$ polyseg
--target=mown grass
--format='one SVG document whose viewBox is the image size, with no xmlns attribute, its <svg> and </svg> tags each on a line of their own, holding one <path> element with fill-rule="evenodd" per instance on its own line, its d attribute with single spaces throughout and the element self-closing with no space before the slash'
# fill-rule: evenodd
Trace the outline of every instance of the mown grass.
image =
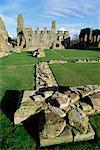
<svg viewBox="0 0 100 150">
<path fill-rule="evenodd" d="M 55 77 L 57 81 L 60 86 L 75 86 L 82 85 L 95 84 L 93 85 L 97 84 L 100 84 L 100 63 L 67 63 L 65 64 L 54 64 L 50 65 L 50 67 L 52 70 Z"/>
<path fill-rule="evenodd" d="M 12 65 L 1 67 L 0 68 L 1 72 L 0 73 L 0 94 L 1 102 L 0 121 L 0 142 L 0 149 L 4 150 L 5 149 L 14 149 L 18 150 L 25 149 L 34 149 L 35 144 L 32 138 L 24 128 L 23 126 L 14 126 L 10 118 L 12 114 L 14 109 L 15 99 L 16 93 L 20 92 L 22 90 L 28 90 L 33 89 L 35 84 L 34 81 L 34 64 L 30 66 L 22 66 L 20 65 L 16 66 Z M 6 100 L 5 102 L 5 98 L 4 98 L 7 93 Z M 4 105 L 3 103 L 4 101 Z"/>
<path fill-rule="evenodd" d="M 38 62 L 38 59 L 34 57 L 33 59 L 32 54 L 32 52 L 23 52 L 21 53 L 12 53 L 11 55 L 4 57 L 1 59 L 0 60 L 0 66 L 15 65 L 25 65 L 28 64 L 26 65 L 30 64 L 34 64 Z"/>
<path fill-rule="evenodd" d="M 28 90 L 33 89 L 33 88 L 35 84 L 34 79 L 34 75 L 35 71 L 34 66 L 37 62 L 42 61 L 47 61 L 53 59 L 65 59 L 69 60 L 78 59 L 84 58 L 95 59 L 100 55 L 100 52 L 96 51 L 84 51 L 74 50 L 70 51 L 66 50 L 53 51 L 49 50 L 45 50 L 46 54 L 46 58 L 39 59 L 35 58 L 32 57 L 32 53 L 30 52 L 25 52 L 18 54 L 14 53 L 11 55 L 0 59 L 0 96 L 1 102 L 0 121 L 1 125 L 0 126 L 0 149 L 4 150 L 6 149 L 13 150 L 11 149 L 22 150 L 32 150 L 36 149 L 36 145 L 33 138 L 32 137 L 26 130 L 23 126 L 14 125 L 12 120 L 14 114 L 16 101 L 16 95 L 22 90 Z M 90 84 L 100 84 L 100 76 L 99 78 L 100 72 L 100 65 L 96 63 L 90 64 L 84 64 L 66 63 L 68 64 L 58 65 L 50 65 L 51 68 L 60 86 L 70 86 Z M 90 141 L 86 142 L 82 142 L 72 143 L 54 146 L 45 148 L 46 149 L 53 149 L 57 150 L 58 149 L 69 150 L 73 149 L 74 150 L 85 150 L 94 149 L 99 150 L 100 148 L 100 144 L 99 140 L 100 136 L 100 115 L 95 115 L 97 116 L 92 116 L 90 117 L 90 121 L 96 133 L 95 140 Z M 12 109 L 12 113 L 11 115 L 10 109 Z M 11 108 L 10 105 L 14 106 Z M 12 114 L 12 118 L 11 117 Z"/>
<path fill-rule="evenodd" d="M 85 59 L 94 60 L 92 59 L 96 60 L 100 59 L 100 52 L 98 49 L 97 51 L 91 50 L 93 51 L 89 50 L 69 50 L 65 49 L 67 50 L 45 50 L 46 58 L 42 58 L 39 60 L 43 61 L 46 60 L 44 61 L 48 61 L 52 59 L 56 60 L 60 60 L 58 59 L 63 60 L 74 60 L 81 59 Z"/>
</svg>

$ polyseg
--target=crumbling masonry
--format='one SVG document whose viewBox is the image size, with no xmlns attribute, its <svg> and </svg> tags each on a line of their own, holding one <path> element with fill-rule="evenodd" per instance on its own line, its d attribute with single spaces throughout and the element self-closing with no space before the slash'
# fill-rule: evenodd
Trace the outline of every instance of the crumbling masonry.
<svg viewBox="0 0 100 150">
<path fill-rule="evenodd" d="M 100 102 L 99 104 L 100 96 L 100 86 L 98 85 L 79 86 L 77 87 L 69 87 L 69 89 L 62 89 L 57 83 L 49 67 L 48 63 L 44 62 L 42 62 L 36 65 L 36 84 L 35 91 L 25 91 L 22 97 L 19 101 L 18 105 L 18 109 L 15 113 L 14 118 L 14 123 L 17 124 L 23 124 L 23 125 L 29 121 L 30 120 L 33 122 L 32 127 L 34 130 L 32 134 L 35 135 L 34 138 L 35 139 L 38 146 L 47 146 L 57 144 L 79 141 L 89 140 L 94 138 L 95 133 L 90 125 L 88 116 L 93 114 L 100 113 Z"/>
<path fill-rule="evenodd" d="M 34 49 L 42 48 L 46 49 L 44 48 L 51 49 L 49 48 L 56 49 L 64 49 L 69 47 L 70 43 L 69 33 L 68 31 L 62 32 L 64 31 L 56 31 L 56 23 L 54 20 L 52 23 L 52 27 L 51 31 L 47 30 L 47 28 L 44 28 L 44 30 L 40 31 L 38 27 L 35 32 L 34 30 L 33 32 L 32 28 L 25 28 L 24 25 L 24 20 L 22 16 L 20 15 L 19 14 L 17 21 L 17 40 L 18 46 L 22 48 L 22 49 L 26 48 L 24 49 L 29 49 L 33 48 Z"/>
<path fill-rule="evenodd" d="M 96 30 L 91 29 L 93 28 L 84 28 L 86 29 L 82 29 L 80 33 L 79 38 L 80 43 L 84 45 L 84 46 L 93 45 L 99 48 L 100 48 L 100 30 L 96 29 Z"/>
</svg>

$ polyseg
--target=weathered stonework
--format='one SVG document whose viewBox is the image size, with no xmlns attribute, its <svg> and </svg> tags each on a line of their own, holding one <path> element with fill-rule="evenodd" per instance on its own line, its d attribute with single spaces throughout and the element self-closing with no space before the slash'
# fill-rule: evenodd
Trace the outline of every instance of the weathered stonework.
<svg viewBox="0 0 100 150">
<path fill-rule="evenodd" d="M 6 29 L 5 25 L 1 17 L 0 18 L 0 37 L 2 35 L 3 38 L 7 43 L 8 39 L 8 33 Z"/>
<path fill-rule="evenodd" d="M 42 88 L 59 87 L 58 86 L 58 85 L 49 67 L 47 63 L 45 62 L 43 62 L 36 65 L 36 90 L 38 90 Z"/>
<path fill-rule="evenodd" d="M 84 60 L 79 59 L 79 60 L 74 61 L 77 63 L 91 63 L 100 62 L 100 60 L 90 60 L 82 59 Z"/>
<path fill-rule="evenodd" d="M 40 57 L 45 57 L 45 54 L 44 49 L 40 48 L 39 48 L 33 52 L 33 57 L 42 58 Z"/>
<path fill-rule="evenodd" d="M 34 126 L 39 141 L 37 142 L 38 146 L 45 146 L 57 144 L 66 143 L 76 141 L 81 141 L 93 139 L 95 134 L 89 122 L 89 120 L 88 116 L 92 114 L 100 113 L 100 105 L 99 101 L 100 97 L 100 85 L 93 85 L 83 86 L 71 87 L 68 89 L 62 91 L 56 82 L 50 69 L 47 63 L 43 62 L 36 65 L 36 90 L 34 91 L 25 91 L 23 95 L 22 100 L 23 101 L 19 100 L 18 109 L 15 113 L 14 118 L 14 123 L 17 124 L 24 124 L 28 119 L 29 118 L 33 116 L 34 124 L 36 124 L 36 126 Z"/>
<path fill-rule="evenodd" d="M 88 45 L 92 46 L 93 45 L 99 48 L 100 48 L 100 30 L 96 29 L 96 30 L 89 28 L 84 28 L 86 29 L 82 29 L 79 36 L 79 40 L 82 45 L 83 43 L 84 48 L 86 46 L 90 46 Z"/>
<path fill-rule="evenodd" d="M 69 33 L 68 31 L 62 32 L 64 31 L 58 31 L 57 33 L 56 28 L 56 23 L 54 20 L 52 23 L 52 27 L 51 31 L 47 30 L 47 28 L 44 28 L 44 30 L 40 31 L 38 27 L 35 32 L 34 30 L 33 32 L 32 28 L 28 28 L 24 27 L 24 20 L 22 16 L 20 15 L 19 14 L 17 21 L 17 36 L 18 46 L 20 46 L 22 50 L 23 49 L 36 49 L 40 48 L 47 49 L 53 48 L 51 49 L 64 49 L 69 47 L 70 43 Z"/>
<path fill-rule="evenodd" d="M 7 31 L 4 23 L 1 17 L 0 18 L 0 51 L 6 52 L 13 51 L 13 48 L 11 44 L 9 43 L 8 39 L 9 35 L 8 37 L 8 32 Z"/>
</svg>

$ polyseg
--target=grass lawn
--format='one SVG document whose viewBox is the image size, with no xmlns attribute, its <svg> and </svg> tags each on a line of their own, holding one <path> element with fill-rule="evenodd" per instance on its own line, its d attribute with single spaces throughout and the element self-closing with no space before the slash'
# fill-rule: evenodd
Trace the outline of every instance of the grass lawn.
<svg viewBox="0 0 100 150">
<path fill-rule="evenodd" d="M 0 66 L 15 65 L 25 65 L 28 64 L 26 65 L 30 64 L 34 64 L 38 62 L 38 59 L 37 58 L 33 58 L 32 56 L 32 52 L 24 52 L 20 53 L 12 53 L 11 55 L 4 57 L 0 59 Z"/>
<path fill-rule="evenodd" d="M 45 50 L 46 54 L 46 58 L 39 59 L 35 58 L 33 58 L 31 52 L 23 52 L 19 54 L 14 53 L 11 55 L 0 59 L 0 96 L 1 102 L 0 121 L 1 125 L 0 126 L 0 149 L 4 150 L 6 149 L 13 150 L 34 150 L 36 146 L 34 141 L 32 137 L 24 128 L 24 126 L 13 125 L 12 119 L 16 108 L 15 105 L 17 102 L 19 91 L 24 90 L 28 90 L 33 89 L 33 88 L 35 84 L 35 80 L 34 76 L 35 72 L 34 66 L 37 62 L 42 61 L 46 61 L 52 59 L 65 59 L 69 60 L 78 59 L 88 59 L 86 58 L 93 59 L 97 59 L 98 56 L 100 56 L 100 52 L 98 51 L 94 51 L 72 50 L 73 51 L 65 50 L 58 50 L 60 51 L 54 50 Z M 100 84 L 100 63 L 83 64 L 67 63 L 68 64 L 50 65 L 50 66 L 54 74 L 59 85 L 64 86 L 86 85 L 87 84 Z M 97 116 L 92 116 L 90 117 L 90 121 L 96 133 L 95 140 L 84 142 L 71 143 L 62 145 L 55 146 L 49 147 L 51 148 L 49 149 L 70 150 L 90 150 L 94 149 L 99 150 L 100 148 L 100 140 L 99 142 L 100 134 L 100 115 L 95 115 Z M 48 150 L 49 148 L 44 148 Z"/>
<path fill-rule="evenodd" d="M 96 60 L 100 59 L 100 52 L 98 49 L 97 51 L 91 50 L 93 51 L 89 50 L 69 50 L 65 49 L 67 50 L 45 50 L 46 56 L 45 60 L 44 58 L 39 59 L 42 61 L 46 60 L 47 61 L 52 59 L 56 60 L 60 60 L 58 59 L 63 60 L 71 60 L 84 59 L 88 59 L 92 60 L 92 59 Z"/>
<path fill-rule="evenodd" d="M 50 65 L 50 67 L 52 70 L 55 77 L 57 81 L 60 86 L 75 86 L 82 85 L 95 84 L 93 85 L 98 84 L 100 84 L 100 63 L 68 63 L 66 64 L 54 64 Z"/>
</svg>

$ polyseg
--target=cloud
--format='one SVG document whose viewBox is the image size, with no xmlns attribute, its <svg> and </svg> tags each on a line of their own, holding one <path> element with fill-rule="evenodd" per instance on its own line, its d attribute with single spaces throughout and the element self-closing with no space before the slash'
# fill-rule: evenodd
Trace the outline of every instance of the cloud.
<svg viewBox="0 0 100 150">
<path fill-rule="evenodd" d="M 65 28 L 65 24 L 63 27 L 59 28 L 59 30 L 64 31 L 69 31 L 69 35 L 71 38 L 72 39 L 75 34 L 78 34 L 79 36 L 80 30 L 81 29 L 77 29 L 77 25 L 73 24 L 75 25 L 71 24 L 68 24 L 68 26 L 67 24 Z"/>
<path fill-rule="evenodd" d="M 82 18 L 86 17 L 86 15 L 90 16 L 99 10 L 98 4 L 99 2 L 99 0 L 93 0 L 95 1 L 87 0 L 83 0 L 85 1 L 80 0 L 74 1 L 76 0 L 48 0 L 50 1 L 46 0 L 45 7 L 45 13 L 47 13 L 49 15 L 56 16 L 61 17 L 59 16 L 66 17 L 77 17 Z"/>
<path fill-rule="evenodd" d="M 99 0 L 76 0 L 14 0 L 13 2 L 10 0 L 2 0 L 4 1 L 0 1 L 0 15 L 3 19 L 8 30 L 11 35 L 14 34 L 15 36 L 16 32 L 16 26 L 17 22 L 16 18 L 18 14 L 22 13 L 25 19 L 25 25 L 30 24 L 28 25 L 32 26 L 36 28 L 38 25 L 41 29 L 42 28 L 45 26 L 50 29 L 51 27 L 51 21 L 55 19 L 57 22 L 57 29 L 64 28 L 71 31 L 69 32 L 72 34 L 76 32 L 82 28 L 87 27 L 96 27 L 96 28 L 100 27 L 100 8 L 99 10 L 100 4 Z"/>
</svg>

